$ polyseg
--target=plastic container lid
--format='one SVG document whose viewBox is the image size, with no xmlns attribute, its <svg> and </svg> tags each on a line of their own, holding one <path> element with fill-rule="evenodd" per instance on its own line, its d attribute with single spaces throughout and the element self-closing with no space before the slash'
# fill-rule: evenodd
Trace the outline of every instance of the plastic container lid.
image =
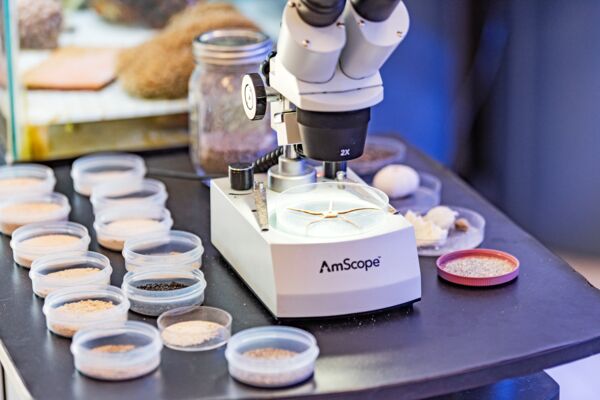
<svg viewBox="0 0 600 400">
<path fill-rule="evenodd" d="M 123 277 L 122 290 L 131 302 L 130 310 L 143 315 L 157 316 L 171 309 L 202 304 L 204 300 L 204 291 L 207 285 L 203 272 L 196 269 L 192 271 L 172 269 L 165 270 L 161 267 L 151 267 L 128 273 Z"/>
<path fill-rule="evenodd" d="M 54 291 L 47 296 L 44 303 L 43 311 L 45 315 L 48 329 L 59 336 L 72 337 L 79 329 L 96 324 L 104 324 L 114 322 L 126 321 L 130 303 L 121 290 L 117 287 L 105 285 L 92 285 L 70 288 L 65 288 Z M 61 306 L 78 303 L 86 306 L 86 310 L 63 310 Z M 89 300 L 95 304 L 89 305 L 80 303 Z M 108 303 L 113 303 L 110 308 Z"/>
<path fill-rule="evenodd" d="M 76 369 L 83 374 L 98 379 L 115 381 L 136 378 L 150 373 L 159 366 L 162 343 L 158 330 L 152 326 L 141 322 L 128 321 L 89 326 L 80 330 L 75 334 L 70 348 L 73 355 Z"/>
<path fill-rule="evenodd" d="M 32 263 L 29 275 L 32 281 L 33 292 L 40 297 L 45 297 L 50 293 L 56 290 L 67 287 L 75 287 L 85 285 L 106 285 L 110 284 L 110 277 L 112 272 L 112 268 L 107 257 L 99 253 L 91 252 L 74 252 L 49 255 L 38 258 Z"/>
<path fill-rule="evenodd" d="M 201 239 L 197 236 L 191 233 L 173 230 L 168 232 L 155 234 L 144 235 L 139 237 L 127 239 L 124 245 L 123 254 L 127 270 L 132 271 L 149 267 L 161 266 L 165 270 L 172 268 L 192 270 L 200 268 L 202 264 L 202 256 L 204 252 Z"/>
<path fill-rule="evenodd" d="M 390 204 L 398 210 L 400 211 L 411 210 L 418 213 L 426 212 L 427 210 L 440 204 L 441 198 L 442 183 L 438 178 L 430 174 L 418 171 L 420 179 L 420 184 L 418 189 L 412 195 L 402 198 L 390 200 Z"/>
<path fill-rule="evenodd" d="M 157 323 L 164 345 L 172 349 L 182 351 L 202 351 L 214 349 L 223 346 L 229 339 L 231 335 L 231 329 L 232 319 L 231 315 L 227 312 L 218 308 L 203 306 L 191 306 L 178 308 L 165 312 L 158 318 Z"/>
<path fill-rule="evenodd" d="M 75 160 L 72 166 L 71 174 L 74 184 L 75 191 L 88 197 L 92 192 L 93 187 L 99 184 L 119 180 L 124 180 L 130 182 L 140 181 L 145 176 L 146 170 L 145 164 L 143 159 L 136 155 L 125 153 L 102 153 L 82 157 Z"/>
<path fill-rule="evenodd" d="M 319 182 L 319 183 L 296 186 L 283 192 L 278 198 L 275 208 L 275 227 L 287 233 L 302 236 L 325 238 L 336 238 L 363 233 L 377 226 L 388 211 L 388 198 L 382 191 L 366 185 L 357 183 Z"/>
<path fill-rule="evenodd" d="M 517 258 L 510 254 L 502 251 L 490 249 L 476 249 L 472 250 L 465 250 L 452 252 L 439 257 L 437 261 L 438 275 L 442 278 L 450 282 L 461 285 L 479 287 L 500 285 L 514 280 L 519 274 L 520 264 Z M 468 272 L 463 274 L 455 273 L 448 270 L 448 267 L 451 262 L 470 258 L 483 258 L 487 260 L 496 260 L 504 264 L 502 270 L 507 270 L 504 272 L 498 272 L 497 274 L 488 276 L 472 276 L 473 274 Z M 472 265 L 471 270 L 477 270 L 476 265 Z M 467 268 L 465 264 L 464 268 Z"/>
<path fill-rule="evenodd" d="M 111 207 L 98 212 L 95 219 L 94 226 L 97 236 L 98 243 L 104 247 L 113 250 L 122 250 L 127 239 L 138 237 L 142 235 L 166 233 L 170 230 L 173 224 L 170 212 L 165 208 L 158 206 L 139 207 L 131 206 L 122 206 L 120 207 Z"/>
<path fill-rule="evenodd" d="M 155 205 L 164 207 L 168 196 L 165 186 L 162 182 L 152 179 L 145 179 L 138 181 L 118 180 L 114 182 L 109 182 L 96 185 L 93 189 L 92 194 L 90 199 L 95 213 L 108 207 L 123 206 L 133 206 L 144 207 L 148 205 Z"/>
<path fill-rule="evenodd" d="M 230 375 L 237 380 L 250 385 L 262 387 L 280 387 L 293 385 L 305 381 L 314 373 L 314 365 L 319 353 L 319 349 L 314 336 L 306 331 L 297 328 L 282 326 L 267 326 L 244 330 L 232 336 L 228 343 L 225 355 L 228 365 Z"/>
<path fill-rule="evenodd" d="M 53 254 L 77 251 L 83 252 L 87 250 L 90 242 L 90 237 L 86 228 L 82 225 L 71 222 L 53 222 L 49 223 L 30 224 L 16 229 L 13 233 L 10 245 L 13 251 L 13 256 L 16 263 L 25 267 L 30 267 L 33 261 L 38 258 L 46 255 Z"/>
<path fill-rule="evenodd" d="M 397 139 L 383 136 L 372 136 L 368 135 L 366 141 L 365 149 L 362 156 L 349 162 L 350 168 L 359 175 L 370 175 L 374 174 L 382 168 L 388 165 L 402 162 L 406 155 L 406 146 Z"/>
<path fill-rule="evenodd" d="M 20 165 L 4 166 L 0 166 L 0 200 L 16 196 L 27 194 L 44 194 L 51 193 L 54 189 L 56 182 L 55 176 L 52 169 L 43 165 L 33 164 L 18 164 Z"/>
<path fill-rule="evenodd" d="M 67 197 L 59 193 L 52 193 L 48 194 L 40 194 L 24 195 L 10 198 L 0 203 L 0 231 L 6 235 L 10 235 L 18 228 L 24 225 L 35 223 L 62 221 L 66 221 L 71 210 Z"/>
</svg>

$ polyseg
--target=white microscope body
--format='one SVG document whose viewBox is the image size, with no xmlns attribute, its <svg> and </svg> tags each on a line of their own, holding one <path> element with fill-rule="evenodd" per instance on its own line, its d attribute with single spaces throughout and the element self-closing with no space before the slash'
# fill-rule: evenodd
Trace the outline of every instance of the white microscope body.
<svg viewBox="0 0 600 400">
<path fill-rule="evenodd" d="M 277 132 L 278 143 L 286 147 L 277 164 L 269 169 L 268 174 L 257 173 L 253 176 L 254 188 L 236 186 L 230 169 L 230 178 L 214 179 L 211 184 L 211 232 L 213 244 L 273 315 L 279 318 L 327 317 L 372 311 L 415 302 L 421 298 L 421 283 L 414 229 L 401 215 L 389 212 L 375 228 L 350 236 L 322 238 L 291 234 L 278 229 L 274 222 L 274 211 L 284 190 L 297 185 L 343 177 L 356 182 L 365 183 L 351 171 L 345 172 L 345 162 L 362 154 L 371 107 L 383 100 L 383 84 L 378 71 L 407 33 L 409 25 L 408 11 L 400 0 L 294 0 L 289 2 L 283 14 L 277 54 L 270 57 L 264 72 L 268 81 L 266 90 L 258 76 L 246 76 L 242 85 L 242 98 L 247 115 L 253 120 L 264 116 L 269 101 L 272 128 Z M 317 170 L 305 165 L 302 156 L 323 161 L 325 168 Z M 254 171 L 259 172 L 258 165 L 253 165 Z"/>
</svg>

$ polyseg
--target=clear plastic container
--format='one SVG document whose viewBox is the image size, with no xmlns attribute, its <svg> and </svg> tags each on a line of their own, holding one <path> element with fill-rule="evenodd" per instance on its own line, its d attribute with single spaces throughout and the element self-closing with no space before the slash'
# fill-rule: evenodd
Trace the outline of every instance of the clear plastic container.
<svg viewBox="0 0 600 400">
<path fill-rule="evenodd" d="M 171 349 L 182 351 L 202 351 L 214 349 L 222 346 L 227 343 L 231 335 L 231 330 L 232 318 L 229 313 L 219 308 L 202 306 L 191 306 L 174 309 L 161 314 L 157 321 L 157 323 L 164 344 Z"/>
<path fill-rule="evenodd" d="M 105 324 L 115 322 L 122 322 L 127 320 L 127 314 L 130 304 L 123 292 L 117 287 L 105 285 L 90 285 L 56 290 L 47 296 L 44 303 L 43 312 L 46 317 L 47 328 L 52 332 L 62 337 L 71 337 L 80 329 L 96 324 Z"/>
<path fill-rule="evenodd" d="M 304 381 L 313 375 L 315 362 L 318 356 L 319 352 L 315 337 L 306 331 L 297 328 L 282 326 L 268 326 L 243 330 L 230 338 L 225 354 L 230 375 L 237 380 L 250 385 L 261 387 L 281 387 L 293 385 Z"/>
<path fill-rule="evenodd" d="M 356 173 L 362 176 L 374 174 L 385 166 L 402 162 L 406 155 L 406 146 L 397 139 L 386 137 L 368 135 L 366 141 L 365 149 L 362 156 L 349 162 L 349 167 Z"/>
<path fill-rule="evenodd" d="M 88 197 L 92 192 L 93 187 L 99 184 L 119 180 L 124 180 L 130 182 L 140 181 L 145 175 L 146 171 L 146 167 L 143 159 L 136 155 L 124 153 L 102 153 L 82 157 L 75 160 L 72 166 L 71 174 L 76 192 Z"/>
<path fill-rule="evenodd" d="M 90 200 L 96 213 L 108 207 L 123 206 L 135 206 L 144 207 L 148 205 L 154 205 L 164 207 L 168 196 L 165 186 L 162 182 L 152 179 L 144 179 L 139 181 L 128 181 L 116 180 L 118 181 L 100 184 L 94 187 Z"/>
<path fill-rule="evenodd" d="M 71 222 L 54 222 L 48 223 L 30 224 L 17 229 L 13 233 L 10 245 L 13 251 L 13 257 L 16 263 L 24 267 L 29 268 L 34 260 L 43 256 L 54 254 L 62 254 L 66 252 L 85 252 L 88 248 L 90 241 L 90 237 L 86 228 L 82 225 Z"/>
<path fill-rule="evenodd" d="M 127 273 L 123 278 L 122 289 L 131 304 L 130 309 L 142 315 L 157 316 L 171 309 L 202 304 L 204 300 L 204 291 L 207 284 L 203 273 L 197 269 L 192 271 L 172 269 L 165 270 L 161 267 L 153 267 Z"/>
<path fill-rule="evenodd" d="M 18 164 L 20 165 L 4 166 L 0 166 L 0 201 L 4 199 L 25 194 L 29 195 L 34 194 L 47 194 L 53 192 L 56 182 L 55 176 L 52 169 L 43 165 L 33 164 Z"/>
<path fill-rule="evenodd" d="M 76 369 L 81 373 L 90 377 L 103 380 L 116 381 L 137 378 L 148 374 L 160 366 L 162 343 L 158 329 L 146 323 L 130 321 L 91 326 L 80 330 L 74 335 L 71 348 Z"/>
<path fill-rule="evenodd" d="M 138 237 L 149 234 L 163 234 L 168 232 L 171 228 L 173 224 L 170 212 L 165 208 L 158 206 L 137 207 L 133 206 L 110 207 L 101 211 L 96 215 L 94 226 L 99 244 L 106 248 L 118 251 L 123 250 L 124 242 L 129 239 Z"/>
<path fill-rule="evenodd" d="M 45 297 L 53 291 L 67 287 L 75 287 L 85 285 L 109 285 L 112 269 L 109 259 L 100 253 L 92 252 L 71 252 L 44 256 L 36 259 L 31 266 L 30 276 L 34 293 L 41 297 Z"/>
<path fill-rule="evenodd" d="M 440 204 L 441 198 L 442 183 L 438 178 L 430 174 L 422 172 L 419 172 L 420 182 L 419 188 L 412 195 L 402 198 L 390 200 L 390 204 L 398 210 L 403 211 L 411 210 L 414 212 L 422 213 Z"/>
<path fill-rule="evenodd" d="M 280 195 L 275 208 L 275 217 L 274 226 L 278 229 L 287 233 L 302 236 L 329 238 L 353 235 L 363 233 L 375 227 L 381 222 L 388 210 L 388 198 L 382 191 L 363 184 L 332 182 L 321 182 L 319 183 L 297 186 L 285 191 Z"/>
<path fill-rule="evenodd" d="M 36 223 L 62 221 L 67 221 L 71 208 L 67 197 L 59 193 L 51 193 L 49 194 L 39 194 L 25 195 L 10 198 L 0 203 L 0 231 L 6 235 L 10 235 L 18 228 L 27 224 Z"/>
<path fill-rule="evenodd" d="M 172 268 L 188 270 L 194 270 L 200 268 L 202 264 L 202 256 L 204 252 L 201 239 L 197 236 L 191 233 L 180 231 L 168 231 L 170 232 L 146 235 L 136 238 L 129 239 L 125 242 L 123 252 L 127 271 L 135 271 L 149 267 L 161 266 L 165 270 Z"/>
</svg>

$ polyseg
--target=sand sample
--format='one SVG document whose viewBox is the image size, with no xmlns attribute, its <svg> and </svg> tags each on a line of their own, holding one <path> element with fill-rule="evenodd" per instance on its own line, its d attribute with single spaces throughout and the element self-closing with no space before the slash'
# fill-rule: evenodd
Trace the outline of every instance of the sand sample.
<svg viewBox="0 0 600 400">
<path fill-rule="evenodd" d="M 508 274 L 515 270 L 515 265 L 511 262 L 502 258 L 485 256 L 473 256 L 469 257 L 464 257 L 453 260 L 446 263 L 443 269 L 448 273 L 460 276 L 479 278 L 488 278 L 500 276 Z"/>
<path fill-rule="evenodd" d="M 243 353 L 243 356 L 257 359 L 270 360 L 276 360 L 287 359 L 295 356 L 299 353 L 292 351 L 283 349 L 267 347 L 268 348 L 259 348 L 247 351 Z"/>
<path fill-rule="evenodd" d="M 13 188 L 26 188 L 26 187 L 38 185 L 44 182 L 42 179 L 26 177 L 20 178 L 8 178 L 0 179 L 0 189 L 7 190 Z"/>
<path fill-rule="evenodd" d="M 2 222 L 0 222 L 0 231 L 6 235 L 10 235 L 18 228 L 29 223 L 40 222 L 48 222 L 62 220 L 66 220 L 67 215 L 57 214 L 65 206 L 57 203 L 39 202 L 32 202 L 30 203 L 13 203 L 1 208 L 0 213 L 2 217 Z"/>
<path fill-rule="evenodd" d="M 92 313 L 106 311 L 115 307 L 115 304 L 110 301 L 100 300 L 93 300 L 83 300 L 64 304 L 55 309 L 58 318 L 78 319 L 78 317 L 83 317 Z M 67 337 L 71 337 L 82 327 L 78 326 L 71 326 L 59 323 L 53 323 L 48 327 L 51 331 L 59 335 Z"/>
<path fill-rule="evenodd" d="M 122 344 L 120 345 L 104 345 L 96 347 L 92 349 L 93 352 L 106 353 L 121 353 L 128 352 L 136 348 L 136 346 L 131 344 Z"/>
<path fill-rule="evenodd" d="M 138 235 L 160 231 L 163 226 L 160 221 L 148 218 L 134 218 L 130 219 L 126 219 L 118 220 L 108 223 L 102 231 L 98 232 L 98 242 L 105 247 L 114 250 L 122 250 L 126 238 Z"/>
<path fill-rule="evenodd" d="M 164 342 L 170 345 L 180 347 L 187 347 L 196 346 L 217 338 L 221 335 L 225 327 L 217 323 L 206 321 L 195 320 L 176 323 L 165 328 L 161 335 Z"/>
<path fill-rule="evenodd" d="M 96 273 L 102 271 L 98 268 L 88 267 L 82 267 L 80 268 L 72 268 L 54 272 L 49 273 L 45 276 L 55 278 L 62 278 L 66 279 L 73 278 L 80 278 L 92 275 Z"/>
<path fill-rule="evenodd" d="M 40 235 L 23 241 L 19 244 L 20 248 L 20 253 L 23 252 L 27 253 L 32 251 L 36 253 L 44 249 L 53 249 L 46 252 L 49 254 L 55 252 L 54 248 L 58 247 L 69 246 L 79 242 L 81 239 L 80 237 L 64 234 L 50 234 L 46 235 Z M 33 260 L 32 258 L 15 254 L 15 261 L 20 265 L 26 267 L 30 267 Z M 37 257 L 38 257 L 46 254 L 38 254 Z"/>
</svg>

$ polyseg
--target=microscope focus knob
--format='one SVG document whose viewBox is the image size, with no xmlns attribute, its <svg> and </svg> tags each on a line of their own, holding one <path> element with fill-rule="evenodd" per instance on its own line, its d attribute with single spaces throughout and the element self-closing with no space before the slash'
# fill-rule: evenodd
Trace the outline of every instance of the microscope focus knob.
<svg viewBox="0 0 600 400">
<path fill-rule="evenodd" d="M 250 73 L 252 74 L 247 74 L 243 77 L 241 91 L 243 107 L 247 117 L 251 120 L 260 120 L 265 116 L 267 105 L 267 96 L 265 86 L 261 76 L 257 73 Z"/>
</svg>

